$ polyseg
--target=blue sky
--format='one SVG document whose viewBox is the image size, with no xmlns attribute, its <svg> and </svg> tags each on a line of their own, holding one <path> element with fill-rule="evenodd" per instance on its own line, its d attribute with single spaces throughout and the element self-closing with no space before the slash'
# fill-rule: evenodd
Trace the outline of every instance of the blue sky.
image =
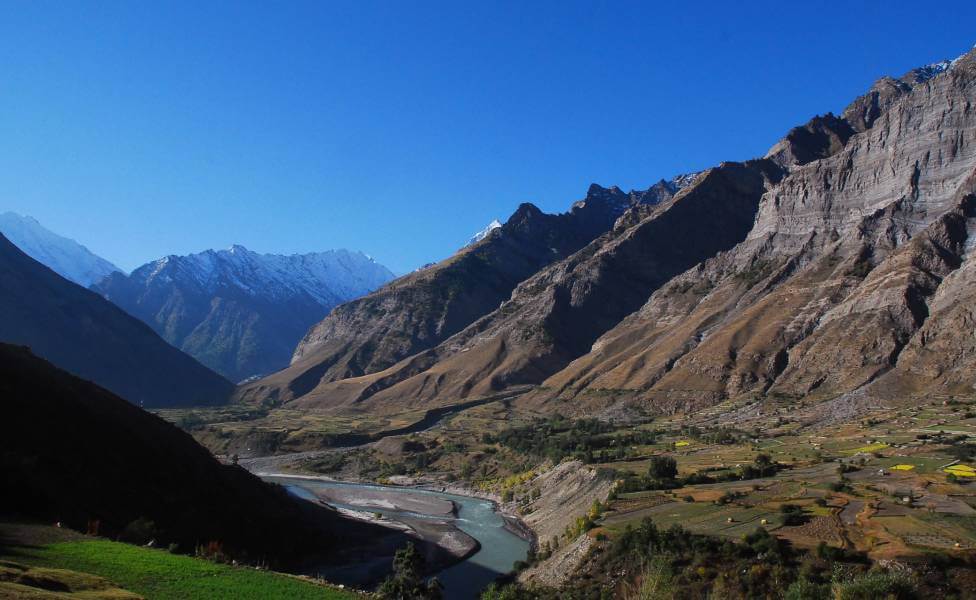
<svg viewBox="0 0 976 600">
<path fill-rule="evenodd" d="M 363 250 L 399 273 L 448 255 L 493 218 L 504 219 L 524 200 L 556 213 L 583 196 L 590 182 L 642 189 L 662 177 L 763 154 L 783 133 L 817 113 L 840 110 L 878 77 L 963 53 L 976 42 L 976 2 L 788 2 L 510 2 L 356 2 L 0 2 L 0 209 L 26 213 L 127 269 L 161 256 L 241 244 L 258 251 L 292 253 L 343 247 Z"/>
</svg>

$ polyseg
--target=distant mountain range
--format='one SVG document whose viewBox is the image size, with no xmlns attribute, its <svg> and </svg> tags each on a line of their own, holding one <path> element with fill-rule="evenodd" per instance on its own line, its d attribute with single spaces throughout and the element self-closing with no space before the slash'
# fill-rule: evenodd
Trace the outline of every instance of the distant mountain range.
<svg viewBox="0 0 976 600">
<path fill-rule="evenodd" d="M 0 341 L 27 346 L 35 353 L 78 376 L 95 382 L 135 403 L 149 407 L 165 407 L 221 403 L 231 394 L 232 384 L 163 340 L 149 327 L 98 295 L 64 278 L 26 254 L 0 234 Z"/>
<path fill-rule="evenodd" d="M 0 231 L 23 252 L 71 281 L 94 290 L 156 330 L 164 339 L 232 381 L 268 374 L 288 365 L 295 347 L 306 331 L 337 305 L 370 293 L 395 277 L 392 272 L 363 253 L 339 250 L 288 256 L 256 253 L 238 245 L 219 251 L 210 250 L 185 256 L 168 256 L 139 267 L 129 275 L 75 241 L 49 231 L 33 218 L 9 212 L 0 215 Z"/>
<path fill-rule="evenodd" d="M 86 287 L 100 280 L 111 273 L 123 271 L 110 262 L 96 255 L 74 240 L 63 237 L 48 230 L 32 217 L 7 212 L 0 215 L 0 233 L 29 256 L 50 268 L 62 276 L 82 286 Z"/>
<path fill-rule="evenodd" d="M 362 253 L 340 250 L 289 256 L 255 253 L 241 246 L 234 246 L 226 250 L 211 250 L 185 256 L 168 256 L 137 268 L 129 275 L 114 273 L 92 286 L 94 290 L 154 328 L 167 341 L 233 381 L 276 371 L 288 365 L 295 346 L 311 326 L 320 320 L 335 306 L 369 293 L 394 278 L 393 273 Z"/>
</svg>

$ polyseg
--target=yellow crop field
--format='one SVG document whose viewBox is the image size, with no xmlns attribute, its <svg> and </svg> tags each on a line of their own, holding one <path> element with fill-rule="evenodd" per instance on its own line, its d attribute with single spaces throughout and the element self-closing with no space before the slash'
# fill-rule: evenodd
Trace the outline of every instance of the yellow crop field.
<svg viewBox="0 0 976 600">
<path fill-rule="evenodd" d="M 970 466 L 966 465 L 957 464 L 944 469 L 944 472 L 960 477 L 976 477 L 976 469 Z"/>
</svg>

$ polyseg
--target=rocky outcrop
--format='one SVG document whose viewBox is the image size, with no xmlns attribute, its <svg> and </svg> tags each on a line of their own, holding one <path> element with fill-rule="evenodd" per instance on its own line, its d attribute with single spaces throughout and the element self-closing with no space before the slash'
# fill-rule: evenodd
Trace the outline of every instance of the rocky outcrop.
<svg viewBox="0 0 976 600">
<path fill-rule="evenodd" d="M 796 150 L 796 129 L 769 154 L 791 169 L 789 175 L 765 193 L 748 239 L 675 278 L 656 292 L 642 308 L 601 337 L 585 355 L 549 379 L 525 401 L 536 405 L 584 411 L 617 403 L 638 403 L 657 411 L 686 411 L 743 395 L 830 398 L 865 386 L 894 393 L 915 374 L 926 373 L 925 385 L 958 389 L 974 383 L 940 356 L 951 356 L 965 366 L 973 345 L 946 325 L 954 318 L 966 323 L 966 309 L 950 308 L 945 299 L 964 299 L 971 293 L 965 281 L 971 238 L 971 178 L 976 171 L 976 110 L 972 107 L 976 85 L 976 53 L 970 53 L 944 72 L 925 79 L 883 80 L 843 113 L 856 133 L 841 145 L 842 137 L 818 133 L 825 156 L 805 163 Z M 945 355 L 927 351 L 933 342 Z M 844 129 L 833 120 L 832 131 Z"/>
<path fill-rule="evenodd" d="M 568 578 L 581 563 L 594 539 L 583 533 L 573 540 L 565 540 L 563 536 L 567 528 L 573 526 L 576 519 L 588 513 L 594 501 L 605 502 L 615 482 L 609 474 L 603 474 L 579 461 L 566 461 L 546 470 L 529 483 L 529 487 L 540 490 L 539 497 L 525 506 L 522 519 L 535 532 L 539 545 L 546 544 L 554 551 L 550 557 L 519 574 L 519 579 L 522 583 L 532 585 L 557 586 Z"/>
</svg>

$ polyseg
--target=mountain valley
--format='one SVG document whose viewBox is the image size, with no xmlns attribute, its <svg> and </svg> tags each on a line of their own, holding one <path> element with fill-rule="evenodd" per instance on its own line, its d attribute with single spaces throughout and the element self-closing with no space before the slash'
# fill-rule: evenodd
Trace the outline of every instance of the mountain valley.
<svg viewBox="0 0 976 600">
<path fill-rule="evenodd" d="M 0 423 L 0 471 L 15 491 L 0 498 L 0 593 L 39 594 L 46 576 L 64 593 L 94 591 L 106 597 L 295 597 L 480 600 L 737 598 L 844 599 L 974 598 L 976 591 L 976 46 L 966 54 L 878 80 L 837 114 L 825 113 L 789 130 L 761 156 L 695 169 L 636 191 L 593 184 L 561 214 L 522 202 L 505 221 L 495 220 L 450 256 L 399 277 L 362 252 L 342 250 L 290 255 L 256 253 L 242 246 L 160 258 L 127 274 L 80 246 L 10 212 L 0 218 L 0 389 L 6 412 Z M 138 560 L 195 575 L 157 588 L 132 567 Z M 210 577 L 228 586 L 221 592 L 185 592 Z M 67 555 L 74 543 L 95 549 L 84 559 Z"/>
</svg>

